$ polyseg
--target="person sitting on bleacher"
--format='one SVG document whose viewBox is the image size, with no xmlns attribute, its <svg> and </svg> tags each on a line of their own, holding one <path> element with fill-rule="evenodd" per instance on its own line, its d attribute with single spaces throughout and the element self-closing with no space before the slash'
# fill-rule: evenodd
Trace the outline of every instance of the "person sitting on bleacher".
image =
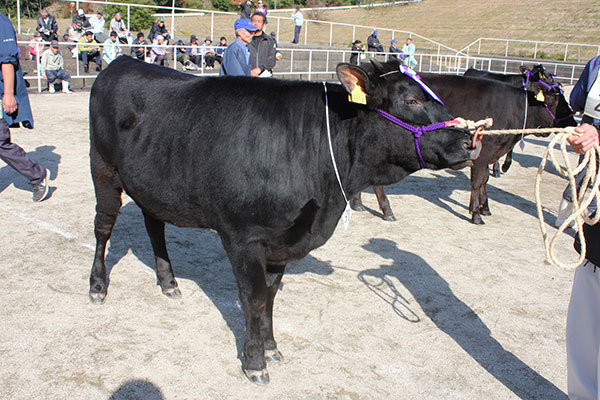
<svg viewBox="0 0 600 400">
<path fill-rule="evenodd" d="M 153 43 L 150 53 L 150 58 L 149 62 L 158 64 L 162 66 L 169 66 L 168 59 L 164 39 L 163 35 L 158 35 Z"/>
<path fill-rule="evenodd" d="M 64 60 L 59 50 L 58 40 L 51 41 L 50 48 L 46 50 L 42 53 L 40 64 L 40 72 L 41 76 L 47 79 L 49 86 L 49 93 L 55 93 L 54 81 L 58 80 L 62 81 L 62 91 L 65 93 L 73 93 L 69 88 L 71 77 L 70 73 L 64 69 Z"/>
<path fill-rule="evenodd" d="M 63 37 L 64 41 L 71 43 L 75 43 L 79 42 L 84 33 L 83 28 L 81 22 L 78 22 L 71 25 L 67 30 L 67 31 Z M 76 45 L 67 45 L 67 47 L 72 53 L 72 57 L 76 59 L 78 52 Z"/>
<path fill-rule="evenodd" d="M 78 49 L 79 55 L 79 59 L 83 62 L 84 66 L 84 71 L 85 73 L 89 72 L 89 61 L 96 61 L 96 71 L 101 71 L 102 67 L 102 57 L 101 59 L 98 43 L 94 39 L 92 31 L 86 31 L 83 37 L 80 39 Z"/>
<path fill-rule="evenodd" d="M 42 9 L 41 14 L 37 21 L 37 26 L 36 30 L 40 33 L 43 40 L 45 41 L 58 40 L 58 27 L 55 16 L 50 15 L 46 9 Z"/>
<path fill-rule="evenodd" d="M 102 58 L 106 63 L 107 65 L 111 63 L 117 57 L 122 54 L 122 50 L 119 43 L 118 38 L 118 34 L 114 31 L 110 31 L 110 37 L 103 44 L 102 52 L 103 56 Z"/>
<path fill-rule="evenodd" d="M 35 31 L 37 32 L 34 32 L 33 37 L 28 44 L 28 49 L 30 57 L 32 60 L 36 60 L 37 57 L 40 56 L 44 46 L 43 41 L 40 32 Z"/>
<path fill-rule="evenodd" d="M 136 39 L 133 40 L 131 50 L 131 57 L 136 58 L 141 61 L 145 61 L 146 55 L 148 51 L 148 48 L 142 46 L 150 44 L 144 39 L 144 34 L 141 32 L 139 32 Z M 136 47 L 136 45 L 141 45 L 140 47 Z"/>
<path fill-rule="evenodd" d="M 94 33 L 94 38 L 98 43 L 102 43 L 108 39 L 108 36 L 104 32 L 105 20 L 103 16 L 103 10 L 98 10 L 95 16 L 90 17 L 89 21 L 91 25 L 91 29 L 88 29 Z"/>
</svg>

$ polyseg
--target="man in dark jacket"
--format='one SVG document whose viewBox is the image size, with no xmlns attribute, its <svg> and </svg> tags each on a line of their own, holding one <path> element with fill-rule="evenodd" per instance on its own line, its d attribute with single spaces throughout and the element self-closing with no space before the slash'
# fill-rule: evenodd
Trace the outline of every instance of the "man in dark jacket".
<svg viewBox="0 0 600 400">
<path fill-rule="evenodd" d="M 368 38 L 367 43 L 368 47 L 368 51 L 374 51 L 383 52 L 384 50 L 378 38 L 378 31 L 374 30 L 370 36 Z"/>
<path fill-rule="evenodd" d="M 40 33 L 44 41 L 58 40 L 58 27 L 55 16 L 50 15 L 46 9 L 42 9 L 41 14 L 37 21 L 37 26 L 36 30 Z"/>
<path fill-rule="evenodd" d="M 352 48 L 352 52 L 349 61 L 350 64 L 354 65 L 358 65 L 360 64 L 359 57 L 359 53 L 364 52 L 364 48 L 363 50 L 361 43 L 362 44 L 361 40 L 357 39 L 353 42 Z"/>
<path fill-rule="evenodd" d="M 154 41 L 159 35 L 163 37 L 165 44 L 168 44 L 171 37 L 169 30 L 165 25 L 164 18 L 160 17 L 157 21 L 152 27 L 148 35 L 149 43 L 153 43 Z"/>
<path fill-rule="evenodd" d="M 25 128 L 33 129 L 33 118 L 29 102 L 25 83 L 19 61 L 19 50 L 17 45 L 15 32 L 11 22 L 5 15 L 0 14 L 0 90 L 2 94 L 2 105 L 0 123 L 0 159 L 27 178 L 33 187 L 33 201 L 39 202 L 45 199 L 49 193 L 48 183 L 49 179 L 49 172 L 38 163 L 30 159 L 22 148 L 11 141 L 9 126 L 18 126 L 20 122 Z"/>
<path fill-rule="evenodd" d="M 240 18 L 246 19 L 244 18 L 250 19 L 252 12 L 251 6 L 253 1 L 249 0 L 243 0 L 240 4 L 241 11 L 240 14 Z"/>
<path fill-rule="evenodd" d="M 272 76 L 272 71 L 276 63 L 276 44 L 272 38 L 264 33 L 264 28 L 266 24 L 266 19 L 265 15 L 259 12 L 255 12 L 251 17 L 252 25 L 257 29 L 248 47 L 250 55 L 251 76 L 270 77 Z"/>
</svg>

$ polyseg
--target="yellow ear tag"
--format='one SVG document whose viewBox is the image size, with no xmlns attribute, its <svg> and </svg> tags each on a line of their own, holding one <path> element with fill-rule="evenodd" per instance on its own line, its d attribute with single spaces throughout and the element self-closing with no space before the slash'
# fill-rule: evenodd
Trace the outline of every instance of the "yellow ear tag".
<svg viewBox="0 0 600 400">
<path fill-rule="evenodd" d="M 366 95 L 362 88 L 357 84 L 355 84 L 355 86 L 351 93 L 348 96 L 349 101 L 355 103 L 366 105 L 367 101 L 366 100 Z"/>
<path fill-rule="evenodd" d="M 545 97 L 542 91 L 541 91 L 536 95 L 535 99 L 541 102 L 544 102 L 545 101 Z"/>
</svg>

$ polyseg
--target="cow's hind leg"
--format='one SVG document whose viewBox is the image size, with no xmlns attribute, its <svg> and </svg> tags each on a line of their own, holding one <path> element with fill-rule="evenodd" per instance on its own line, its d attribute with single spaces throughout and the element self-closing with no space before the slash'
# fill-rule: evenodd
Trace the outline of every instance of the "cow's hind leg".
<svg viewBox="0 0 600 400">
<path fill-rule="evenodd" d="M 253 244 L 241 245 L 234 243 L 221 235 L 222 241 L 229 257 L 238 286 L 239 297 L 245 319 L 245 335 L 244 339 L 242 368 L 245 374 L 251 382 L 261 385 L 269 384 L 269 376 L 266 365 L 264 340 L 262 334 L 262 318 L 267 306 L 268 290 L 266 279 L 266 262 L 262 245 L 257 243 Z M 277 278 L 270 283 L 274 284 Z"/>
<path fill-rule="evenodd" d="M 175 278 L 167 251 L 165 237 L 165 223 L 154 218 L 144 211 L 143 211 L 146 229 L 151 241 L 155 257 L 156 265 L 156 272 L 157 278 L 162 290 L 162 293 L 169 297 L 176 298 L 182 297 Z"/>
<path fill-rule="evenodd" d="M 93 147 L 90 153 L 91 165 L 91 172 L 95 190 L 96 200 L 96 214 L 94 224 L 94 229 L 96 240 L 96 245 L 95 254 L 90 276 L 90 287 L 89 294 L 91 302 L 97 304 L 103 303 L 107 294 L 108 282 L 108 278 L 105 263 L 105 257 L 106 245 L 110 237 L 121 206 L 121 195 L 123 190 L 120 179 L 116 170 L 106 164 Z"/>
<path fill-rule="evenodd" d="M 481 186 L 479 198 L 480 198 L 480 214 L 483 215 L 490 216 L 491 212 L 489 208 L 489 205 L 487 193 L 487 183 L 489 179 L 489 175 L 485 175 L 484 180 Z"/>
<path fill-rule="evenodd" d="M 383 213 L 383 219 L 391 222 L 396 220 L 385 192 L 384 186 L 379 186 L 375 185 L 373 188 L 375 194 L 380 208 Z"/>
<path fill-rule="evenodd" d="M 278 349 L 273 333 L 273 322 L 272 318 L 274 299 L 278 291 L 281 280 L 284 272 L 285 266 L 267 264 L 266 271 L 267 299 L 266 307 L 261 319 L 261 334 L 264 340 L 265 352 L 265 359 L 269 362 L 279 362 L 283 361 L 283 356 Z"/>
</svg>

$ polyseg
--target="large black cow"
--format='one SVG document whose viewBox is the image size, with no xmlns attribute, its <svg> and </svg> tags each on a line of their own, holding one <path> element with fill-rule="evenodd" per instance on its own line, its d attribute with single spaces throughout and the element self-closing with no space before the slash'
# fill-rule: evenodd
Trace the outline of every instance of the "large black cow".
<svg viewBox="0 0 600 400">
<path fill-rule="evenodd" d="M 453 115 L 473 120 L 478 120 L 492 117 L 494 121 L 494 129 L 519 129 L 523 127 L 526 103 L 525 94 L 527 94 L 527 121 L 526 128 L 553 127 L 557 121 L 556 112 L 561 92 L 547 87 L 537 82 L 532 84 L 532 90 L 525 91 L 501 82 L 485 79 L 451 75 L 430 74 L 424 73 L 422 77 L 438 95 Z M 476 224 L 484 224 L 481 215 L 490 215 L 486 186 L 489 176 L 488 165 L 493 163 L 513 148 L 521 137 L 516 135 L 495 135 L 493 136 L 484 136 L 482 140 L 482 149 L 480 155 L 471 168 L 471 196 L 469 209 L 472 215 L 472 222 Z M 374 190 L 385 219 L 391 221 L 396 220 L 383 187 L 377 186 Z M 364 209 L 359 192 L 352 200 L 352 208 L 356 210 Z M 539 101 L 536 97 L 539 92 L 544 93 L 544 101 Z"/>
<path fill-rule="evenodd" d="M 246 322 L 242 368 L 251 381 L 260 384 L 268 383 L 266 360 L 277 361 L 282 359 L 273 336 L 272 319 L 273 302 L 287 263 L 302 258 L 313 249 L 324 244 L 333 233 L 345 206 L 330 152 L 329 137 L 344 192 L 350 196 L 370 185 L 384 185 L 397 182 L 421 167 L 413 135 L 383 118 L 375 109 L 383 110 L 418 127 L 453 119 L 444 107 L 427 94 L 411 79 L 401 73 L 380 77 L 382 66 L 378 65 L 369 73 L 359 67 L 346 64 L 337 65 L 337 75 L 343 85 L 242 77 L 200 78 L 144 63 L 122 55 L 97 77 L 90 98 L 90 146 L 91 170 L 97 201 L 95 222 L 96 250 L 90 277 L 90 299 L 96 303 L 104 302 L 108 284 L 104 258 L 106 245 L 119 212 L 123 190 L 141 207 L 155 256 L 157 277 L 165 295 L 180 296 L 167 251 L 164 234 L 165 223 L 186 227 L 212 228 L 218 233 L 232 265 Z M 459 168 L 471 163 L 480 150 L 471 148 L 471 135 L 465 130 L 444 127 L 421 137 L 420 153 L 426 168 Z M 218 121 L 199 111 L 208 107 L 226 111 L 231 117 Z M 366 93 L 366 105 L 349 102 L 348 93 L 354 93 L 358 84 Z"/>
<path fill-rule="evenodd" d="M 565 98 L 560 84 L 554 81 L 553 75 L 548 72 L 542 64 L 535 64 L 531 70 L 524 66 L 520 66 L 521 74 L 506 74 L 496 73 L 470 68 L 465 71 L 464 76 L 468 76 L 494 80 L 506 83 L 515 87 L 522 88 L 526 87 L 530 90 L 535 90 L 533 85 L 537 82 L 545 83 L 549 88 L 553 88 L 555 92 L 560 91 L 559 100 L 556 111 L 556 116 L 555 127 L 575 126 L 576 123 L 573 117 L 574 113 Z M 507 172 L 512 162 L 512 148 L 507 154 L 502 167 L 502 172 Z M 492 170 L 492 176 L 496 177 L 500 177 L 500 171 L 499 162 L 494 162 Z"/>
</svg>

